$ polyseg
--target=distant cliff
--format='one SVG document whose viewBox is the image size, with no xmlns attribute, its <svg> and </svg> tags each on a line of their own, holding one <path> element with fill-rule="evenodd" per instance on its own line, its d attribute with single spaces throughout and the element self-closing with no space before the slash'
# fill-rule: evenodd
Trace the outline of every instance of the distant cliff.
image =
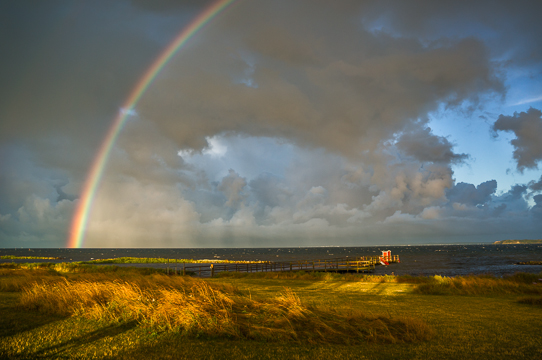
<svg viewBox="0 0 542 360">
<path fill-rule="evenodd" d="M 542 244 L 542 239 L 537 239 L 539 240 L 506 240 L 496 241 L 492 244 Z"/>
</svg>

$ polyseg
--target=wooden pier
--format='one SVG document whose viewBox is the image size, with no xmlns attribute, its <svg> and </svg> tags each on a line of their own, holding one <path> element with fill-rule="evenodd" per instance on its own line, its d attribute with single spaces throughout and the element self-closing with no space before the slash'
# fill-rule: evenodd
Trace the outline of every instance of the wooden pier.
<svg viewBox="0 0 542 360">
<path fill-rule="evenodd" d="M 369 273 L 374 271 L 374 266 L 400 262 L 398 255 L 392 256 L 390 251 L 384 257 L 384 251 L 382 256 L 374 256 L 348 257 L 326 259 L 272 262 L 244 263 L 208 264 L 192 265 L 180 264 L 166 268 L 166 273 L 173 275 L 177 274 L 182 275 L 188 274 L 203 277 L 211 277 L 220 272 L 244 272 L 248 273 L 259 272 L 308 271 L 330 272 L 341 273 Z"/>
</svg>

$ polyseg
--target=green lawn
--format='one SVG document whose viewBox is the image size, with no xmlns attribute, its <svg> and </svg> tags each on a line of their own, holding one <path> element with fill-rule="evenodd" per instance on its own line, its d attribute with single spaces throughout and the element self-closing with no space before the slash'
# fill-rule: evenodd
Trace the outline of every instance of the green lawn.
<svg viewBox="0 0 542 360">
<path fill-rule="evenodd" d="M 18 305 L 21 292 L 0 292 L 0 358 L 17 359 L 54 358 L 167 359 L 351 359 L 542 359 L 542 307 L 517 302 L 522 295 L 463 296 L 457 295 L 425 295 L 411 293 L 416 284 L 388 282 L 377 283 L 336 280 L 300 280 L 236 278 L 221 278 L 208 280 L 212 282 L 233 285 L 253 298 L 273 298 L 287 287 L 292 289 L 305 303 L 335 309 L 355 308 L 370 314 L 397 317 L 406 316 L 424 319 L 436 332 L 432 340 L 416 343 L 341 345 L 314 345 L 292 342 L 263 342 L 244 340 L 186 338 L 171 332 L 159 332 L 140 326 L 136 322 L 108 323 L 74 317 L 61 317 L 21 309 Z"/>
</svg>

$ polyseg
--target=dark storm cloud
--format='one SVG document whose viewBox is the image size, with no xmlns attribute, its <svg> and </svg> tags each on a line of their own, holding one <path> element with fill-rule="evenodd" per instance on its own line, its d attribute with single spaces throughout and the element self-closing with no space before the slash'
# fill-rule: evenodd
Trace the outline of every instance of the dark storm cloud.
<svg viewBox="0 0 542 360">
<path fill-rule="evenodd" d="M 450 203 L 457 203 L 476 206 L 484 204 L 490 201 L 497 188 L 497 183 L 494 179 L 480 184 L 476 187 L 472 184 L 460 182 L 448 191 L 446 195 Z"/>
<path fill-rule="evenodd" d="M 246 196 L 243 194 L 243 190 L 247 184 L 246 179 L 240 176 L 231 168 L 228 175 L 224 177 L 220 183 L 217 188 L 219 191 L 223 192 L 227 199 L 225 205 L 231 208 L 235 208 L 239 207 L 242 203 Z"/>
<path fill-rule="evenodd" d="M 541 195 L 537 195 L 533 197 L 533 199 L 535 202 L 535 207 L 534 205 L 531 209 L 531 211 L 535 217 L 540 218 L 542 219 L 542 193 Z"/>
<path fill-rule="evenodd" d="M 527 189 L 527 185 L 515 184 L 511 189 L 505 196 L 504 200 L 510 201 L 514 201 L 522 198 L 525 193 Z"/>
<path fill-rule="evenodd" d="M 473 33 L 485 38 L 496 57 L 504 58 L 509 64 L 519 65 L 526 64 L 538 64 L 542 59 L 542 47 L 538 46 L 542 34 L 542 24 L 539 20 L 539 15 L 542 11 L 542 3 L 537 0 L 510 1 L 506 0 L 486 0 L 468 1 L 446 0 L 439 1 L 425 0 L 397 1 L 389 0 L 367 1 L 363 15 L 365 20 L 377 26 L 382 23 L 402 34 L 408 34 L 433 39 L 445 36 L 463 37 L 468 34 Z"/>
<path fill-rule="evenodd" d="M 529 189 L 533 191 L 542 191 L 542 175 L 541 178 L 537 181 L 531 181 L 529 184 Z"/>
<path fill-rule="evenodd" d="M 499 217 L 510 216 L 516 217 L 520 214 L 528 218 L 529 208 L 530 206 L 526 200 L 527 190 L 527 185 L 520 184 L 516 184 L 511 187 L 509 191 L 499 196 L 494 195 L 491 203 L 488 207 L 493 207 L 495 210 L 493 216 Z"/>
<path fill-rule="evenodd" d="M 514 148 L 513 156 L 517 163 L 517 168 L 521 173 L 526 169 L 538 169 L 538 162 L 542 160 L 542 141 L 539 140 L 542 138 L 542 111 L 531 107 L 527 112 L 514 113 L 513 116 L 500 115 L 496 122 L 493 125 L 493 131 L 505 131 L 513 133 L 517 137 L 510 142 Z"/>
<path fill-rule="evenodd" d="M 55 202 L 59 202 L 63 200 L 67 200 L 72 201 L 78 198 L 78 196 L 71 194 L 67 194 L 62 188 L 68 183 L 62 183 L 54 185 L 54 189 L 55 189 L 58 195 Z"/>
<path fill-rule="evenodd" d="M 14 247 L 19 239 L 30 246 L 63 246 L 74 206 L 74 200 L 78 195 L 92 159 L 106 132 L 132 88 L 160 51 L 183 27 L 190 16 L 173 19 L 155 14 L 148 14 L 132 6 L 126 1 L 77 1 L 54 0 L 48 3 L 29 1 L 0 1 L 0 49 L 0 150 L 2 158 L 0 162 L 0 206 L 1 228 L 14 230 L 1 239 L 3 246 L 7 241 Z M 139 163 L 133 159 L 137 154 L 142 155 L 145 149 L 138 149 L 124 165 L 133 167 L 131 173 L 142 179 L 152 161 L 144 162 L 140 155 Z M 160 147 L 164 149 L 168 141 L 160 138 Z M 158 151 L 165 164 L 172 163 Z M 128 172 L 126 168 L 120 167 L 119 172 Z M 155 167 L 155 172 L 168 172 Z M 172 156 L 179 162 L 174 149 Z M 156 175 L 147 177 L 157 179 Z"/>
<path fill-rule="evenodd" d="M 142 31 L 125 17 L 117 16 L 122 12 L 132 13 L 137 19 L 137 14 L 121 2 L 106 2 L 102 1 L 84 2 L 56 1 L 54 5 L 41 3 L 30 4 L 20 1 L 3 5 L 5 21 L 1 22 L 4 30 L 0 33 L 0 42 L 3 55 L 0 59 L 0 69 L 3 81 L 0 99 L 0 139 L 57 134 L 78 137 L 78 131 L 86 134 L 79 140 L 99 140 L 105 128 L 116 114 L 130 89 L 155 56 L 161 46 L 148 39 Z"/>
<path fill-rule="evenodd" d="M 412 156 L 418 160 L 423 162 L 427 162 L 451 164 L 458 164 L 465 161 L 470 157 L 466 154 L 457 154 L 453 152 L 453 145 L 446 137 L 437 136 L 432 133 L 430 128 L 421 128 L 403 133 L 397 143 L 397 147 L 407 155 Z"/>
<path fill-rule="evenodd" d="M 388 139 L 414 121 L 424 118 L 442 102 L 453 107 L 465 101 L 477 102 L 483 94 L 501 93 L 504 89 L 501 80 L 494 71 L 483 43 L 475 39 L 464 39 L 435 46 L 424 46 L 421 42 L 408 38 L 394 38 L 385 34 L 374 34 L 355 24 L 357 13 L 338 13 L 334 7 L 311 8 L 311 18 L 301 12 L 306 11 L 295 6 L 292 12 L 276 14 L 263 10 L 251 12 L 253 4 L 244 3 L 232 17 L 218 19 L 216 28 L 206 30 L 216 45 L 212 47 L 193 47 L 179 63 L 173 62 L 163 71 L 168 75 L 159 79 L 141 102 L 141 113 L 153 120 L 182 147 L 201 149 L 206 145 L 206 137 L 225 132 L 237 132 L 255 136 L 271 136 L 287 139 L 302 146 L 319 147 L 351 157 L 359 156 L 362 151 L 375 149 L 381 141 Z M 340 24 L 321 22 L 316 20 L 339 15 L 345 19 Z M 280 28 L 273 42 L 269 41 L 271 24 Z M 252 17 L 248 23 L 237 20 L 249 11 Z M 313 43 L 312 52 L 303 50 L 304 45 Z"/>
<path fill-rule="evenodd" d="M 246 241 L 234 245 L 251 244 L 248 239 L 280 239 L 291 246 L 291 238 L 310 239 L 311 245 L 362 238 L 371 241 L 411 238 L 428 239 L 451 234 L 463 239 L 526 228 L 533 232 L 541 226 L 529 224 L 526 186 L 520 185 L 497 197 L 495 179 L 478 185 L 454 183 L 452 166 L 466 162 L 469 155 L 454 152 L 454 140 L 434 134 L 428 126 L 431 111 L 483 106 L 486 99 L 501 98 L 506 92 L 503 64 L 531 64 L 540 58 L 540 23 L 534 2 L 516 6 L 510 2 L 414 1 L 407 2 L 365 1 L 239 1 L 199 31 L 165 67 L 135 109 L 138 115 L 129 117 L 113 149 L 88 222 L 87 246 L 216 246 L 222 239 Z M 0 63 L 0 236 L 1 244 L 63 246 L 81 184 L 101 140 L 134 85 L 163 48 L 210 2 L 161 0 L 83 1 L 54 0 L 46 3 L 23 1 L 1 2 Z M 515 132 L 519 144 L 530 149 L 521 158 L 536 163 L 540 158 L 522 131 L 528 122 L 517 118 L 503 119 L 498 130 Z M 280 152 L 260 137 L 276 138 L 293 150 Z M 191 162 L 178 155 L 180 148 L 199 155 Z M 538 194 L 531 214 L 538 214 L 542 201 Z M 260 172 L 271 163 L 280 175 Z M 235 142 L 240 143 L 235 163 L 230 156 Z M 529 185 L 533 195 L 541 181 Z"/>
<path fill-rule="evenodd" d="M 268 173 L 264 173 L 249 182 L 249 186 L 252 194 L 255 196 L 256 200 L 264 206 L 268 206 L 273 207 L 286 205 L 293 194 L 292 192 L 282 180 L 278 177 Z"/>
<path fill-rule="evenodd" d="M 200 10 L 205 8 L 216 1 L 210 0 L 129 0 L 133 5 L 142 9 L 147 10 L 159 12 L 163 12 L 194 10 Z"/>
</svg>

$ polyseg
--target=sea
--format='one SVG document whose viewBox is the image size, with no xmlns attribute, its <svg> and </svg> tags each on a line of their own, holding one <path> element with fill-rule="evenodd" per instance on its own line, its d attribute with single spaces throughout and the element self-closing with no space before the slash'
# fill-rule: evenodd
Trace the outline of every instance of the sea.
<svg viewBox="0 0 542 360">
<path fill-rule="evenodd" d="M 62 248 L 0 249 L 0 256 L 9 255 L 22 256 L 61 257 L 61 260 L 14 260 L 0 259 L 0 263 L 45 262 L 70 262 L 123 257 L 141 257 L 206 260 L 210 263 L 216 260 L 247 261 L 270 261 L 329 260 L 337 258 L 381 255 L 384 250 L 391 250 L 392 255 L 399 255 L 400 263 L 394 263 L 387 266 L 382 265 L 375 268 L 374 274 L 429 276 L 439 275 L 446 276 L 489 274 L 499 277 L 519 272 L 542 273 L 542 265 L 519 265 L 519 262 L 542 261 L 542 244 L 453 244 L 451 245 L 421 245 L 345 247 L 338 246 L 324 247 L 252 248 L 95 248 L 70 249 Z M 142 264 L 136 266 L 148 266 L 164 268 L 169 264 Z M 134 264 L 117 264 L 121 266 L 134 266 Z"/>
</svg>

